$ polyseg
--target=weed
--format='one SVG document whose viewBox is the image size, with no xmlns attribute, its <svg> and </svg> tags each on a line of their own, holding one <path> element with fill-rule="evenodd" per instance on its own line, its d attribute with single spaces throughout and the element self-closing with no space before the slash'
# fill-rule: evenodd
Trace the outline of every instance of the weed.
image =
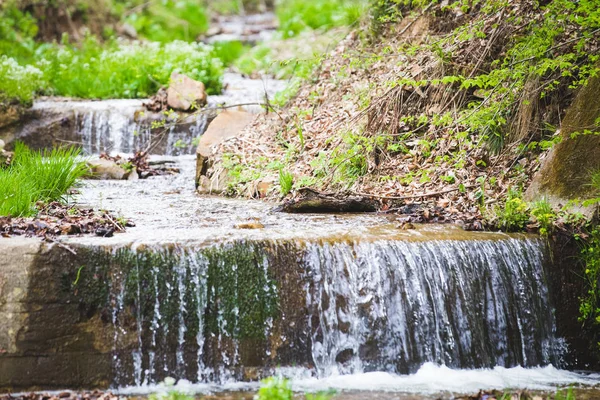
<svg viewBox="0 0 600 400">
<path fill-rule="evenodd" d="M 285 196 L 292 190 L 293 186 L 294 180 L 293 174 L 288 171 L 281 169 L 280 168 L 279 173 L 279 177 L 280 193 L 283 195 L 281 196 Z"/>
<path fill-rule="evenodd" d="M 505 231 L 516 231 L 523 230 L 529 219 L 527 203 L 522 198 L 520 190 L 509 189 L 504 207 L 496 207 L 495 212 L 497 219 L 497 225 Z"/>
<path fill-rule="evenodd" d="M 555 222 L 557 218 L 557 214 L 555 213 L 547 199 L 541 199 L 530 204 L 530 213 L 534 220 L 538 223 L 539 227 L 539 233 L 543 236 L 547 236 L 552 230 Z"/>
</svg>

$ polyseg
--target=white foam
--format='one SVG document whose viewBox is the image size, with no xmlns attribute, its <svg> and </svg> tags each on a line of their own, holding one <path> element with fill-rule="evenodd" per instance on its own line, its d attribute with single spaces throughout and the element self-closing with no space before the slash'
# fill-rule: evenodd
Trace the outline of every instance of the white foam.
<svg viewBox="0 0 600 400">
<path fill-rule="evenodd" d="M 497 367 L 490 369 L 456 370 L 426 362 L 414 375 L 399 375 L 383 372 L 373 372 L 345 375 L 334 375 L 324 378 L 311 377 L 308 370 L 300 368 L 285 368 L 278 370 L 278 374 L 291 379 L 293 390 L 301 392 L 312 392 L 333 389 L 339 391 L 368 391 L 391 392 L 429 395 L 443 392 L 460 393 L 474 393 L 480 390 L 505 389 L 553 390 L 557 388 L 574 384 L 593 386 L 600 385 L 600 374 L 587 374 L 557 369 L 552 366 L 531 368 L 515 367 L 511 368 Z M 259 383 L 231 382 L 221 385 L 206 383 L 195 384 L 181 379 L 172 389 L 191 394 L 230 391 L 256 390 Z M 129 387 L 120 389 L 118 393 L 123 395 L 142 394 L 165 391 L 169 389 L 164 384 L 139 387 Z"/>
</svg>

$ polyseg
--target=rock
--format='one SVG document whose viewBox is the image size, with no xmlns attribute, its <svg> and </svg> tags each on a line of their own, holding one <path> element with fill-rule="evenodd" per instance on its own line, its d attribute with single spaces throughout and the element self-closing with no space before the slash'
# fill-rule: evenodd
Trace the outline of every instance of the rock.
<svg viewBox="0 0 600 400">
<path fill-rule="evenodd" d="M 597 196 L 590 184 L 591 172 L 600 170 L 600 135 L 588 134 L 580 134 L 571 136 L 575 133 L 581 133 L 585 127 L 594 127 L 600 115 L 600 75 L 589 79 L 588 85 L 580 89 L 565 115 L 560 128 L 560 142 L 554 145 L 542 163 L 541 168 L 534 176 L 530 186 L 525 193 L 525 198 L 528 202 L 544 198 L 548 200 L 553 207 L 559 208 L 567 204 L 572 200 L 587 199 Z M 590 218 L 595 212 L 595 206 L 584 207 L 573 206 L 572 211 L 582 213 Z"/>
<path fill-rule="evenodd" d="M 244 222 L 246 223 L 242 223 L 235 225 L 235 228 L 240 229 L 260 229 L 264 228 L 264 225 L 262 223 L 258 222 Z"/>
<path fill-rule="evenodd" d="M 259 198 L 265 198 L 270 190 L 274 185 L 274 181 L 272 180 L 261 180 L 256 186 L 256 194 L 257 192 Z"/>
<path fill-rule="evenodd" d="M 127 23 L 125 23 L 120 26 L 119 26 L 118 30 L 119 34 L 126 37 L 130 39 L 137 39 L 138 35 L 137 31 L 134 26 L 131 25 Z"/>
<path fill-rule="evenodd" d="M 126 174 L 126 179 L 129 180 L 135 180 L 139 179 L 139 175 L 136 169 L 137 168 L 131 168 L 133 169 Z"/>
<path fill-rule="evenodd" d="M 127 178 L 128 172 L 120 166 L 115 162 L 110 160 L 105 159 L 89 160 L 87 163 L 91 170 L 91 174 L 90 178 L 92 179 L 119 180 Z"/>
<path fill-rule="evenodd" d="M 0 139 L 0 152 L 3 152 L 4 151 L 5 143 L 4 141 Z"/>
<path fill-rule="evenodd" d="M 173 72 L 170 78 L 170 84 L 167 93 L 167 103 L 170 108 L 182 111 L 189 111 L 193 106 L 198 107 L 204 106 L 206 104 L 207 96 L 203 82 L 196 81 L 183 74 L 180 74 Z"/>
<path fill-rule="evenodd" d="M 256 116 L 244 111 L 238 111 L 226 110 L 221 113 L 211 122 L 206 131 L 201 137 L 196 152 L 197 161 L 196 174 L 196 186 L 200 187 L 200 177 L 206 174 L 210 166 L 209 159 L 212 155 L 213 147 L 232 137 L 238 135 Z"/>
</svg>

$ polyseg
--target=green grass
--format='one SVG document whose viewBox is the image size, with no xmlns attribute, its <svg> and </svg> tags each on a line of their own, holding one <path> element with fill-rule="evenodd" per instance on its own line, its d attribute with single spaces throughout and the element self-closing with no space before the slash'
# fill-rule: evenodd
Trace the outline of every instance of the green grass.
<svg viewBox="0 0 600 400">
<path fill-rule="evenodd" d="M 40 59 L 35 65 L 44 72 L 44 78 L 48 82 L 49 94 L 87 98 L 142 98 L 154 94 L 160 85 L 167 85 L 172 72 L 177 71 L 204 83 L 209 94 L 221 92 L 223 67 L 221 61 L 212 54 L 212 47 L 197 43 L 189 43 L 177 41 L 166 44 L 152 43 L 144 43 L 122 44 L 115 42 L 102 45 L 94 37 L 88 37 L 79 47 L 68 45 L 58 46 L 54 44 L 39 50 Z"/>
<path fill-rule="evenodd" d="M 307 29 L 329 29 L 340 26 L 348 26 L 357 22 L 366 11 L 367 1 L 357 0 L 316 0 L 312 1 L 300 0 L 282 0 L 277 4 L 276 13 L 279 20 L 279 29 L 282 33 L 284 37 L 292 37 Z"/>
<path fill-rule="evenodd" d="M 38 152 L 31 150 L 21 143 L 17 143 L 13 160 L 10 167 L 0 170 L 0 215 L 17 217 L 35 215 L 37 202 L 46 203 L 65 200 L 66 195 L 71 188 L 77 185 L 79 179 L 87 173 L 87 168 L 83 161 L 78 160 L 79 150 L 73 147 L 56 148 L 50 151 Z"/>
<path fill-rule="evenodd" d="M 282 196 L 286 196 L 292 189 L 294 181 L 294 176 L 288 171 L 286 171 L 282 169 L 280 169 L 279 174 L 280 194 L 281 192 Z"/>
</svg>

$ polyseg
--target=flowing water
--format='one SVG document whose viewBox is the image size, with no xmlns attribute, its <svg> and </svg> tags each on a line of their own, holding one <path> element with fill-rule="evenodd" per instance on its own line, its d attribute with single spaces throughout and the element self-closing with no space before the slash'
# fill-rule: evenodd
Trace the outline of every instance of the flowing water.
<svg viewBox="0 0 600 400">
<path fill-rule="evenodd" d="M 545 265 L 548 260 L 546 243 L 535 236 L 464 232 L 460 228 L 445 226 L 423 226 L 413 230 L 400 230 L 393 217 L 377 215 L 294 215 L 278 213 L 272 204 L 194 195 L 194 156 L 167 154 L 154 159 L 174 162 L 182 173 L 134 181 L 88 181 L 78 199 L 79 203 L 107 209 L 135 221 L 137 226 L 110 238 L 83 237 L 66 239 L 69 244 L 101 249 L 94 275 L 109 287 L 102 300 L 113 328 L 114 384 L 123 394 L 146 393 L 160 389 L 159 383 L 167 376 L 178 378 L 180 388 L 198 393 L 255 389 L 258 385 L 246 381 L 278 373 L 292 378 L 294 389 L 311 391 L 332 388 L 344 391 L 349 398 L 397 398 L 402 393 L 424 399 L 443 392 L 462 393 L 486 389 L 521 388 L 548 389 L 570 383 L 598 384 L 600 376 L 564 371 L 563 357 L 568 348 L 555 333 L 554 304 L 550 303 Z M 81 115 L 83 140 L 92 139 L 88 152 L 100 151 L 93 146 L 107 138 L 125 152 L 135 148 L 135 127 L 128 118 L 125 105 L 117 110 L 99 110 Z M 260 222 L 262 229 L 242 229 L 240 223 Z M 195 135 L 205 128 L 200 120 Z"/>
</svg>

